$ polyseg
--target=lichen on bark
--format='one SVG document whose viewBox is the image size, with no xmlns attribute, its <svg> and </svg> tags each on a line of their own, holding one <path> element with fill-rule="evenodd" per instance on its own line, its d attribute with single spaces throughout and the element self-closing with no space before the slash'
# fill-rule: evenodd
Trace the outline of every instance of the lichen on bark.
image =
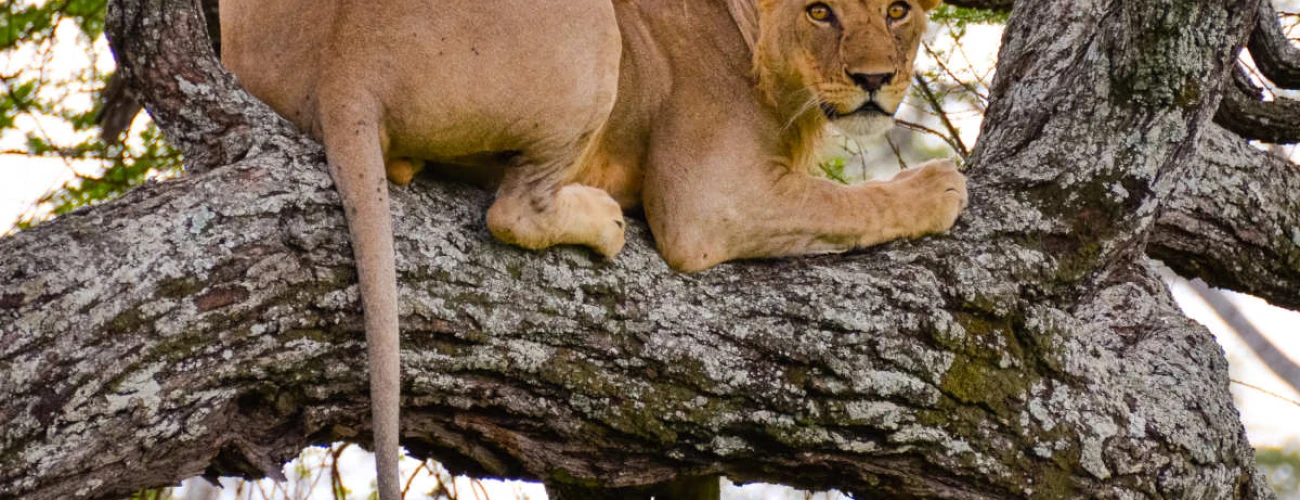
<svg viewBox="0 0 1300 500">
<path fill-rule="evenodd" d="M 458 473 L 543 480 L 573 489 L 639 487 L 686 474 L 710 474 L 850 491 L 863 498 L 1270 497 L 1230 400 L 1224 356 L 1207 332 L 1180 314 L 1144 257 L 1150 236 L 1179 237 L 1167 229 L 1184 189 L 1161 183 L 1198 159 L 1222 77 L 1249 25 L 1248 14 L 1227 0 L 1176 6 L 1165 0 L 1029 2 L 1013 11 L 985 131 L 970 168 L 972 205 L 953 233 L 840 256 L 734 263 L 691 276 L 673 273 L 658 259 L 645 224 L 630 223 L 628 249 L 611 265 L 573 247 L 531 252 L 496 244 L 481 223 L 490 194 L 428 179 L 393 191 L 403 327 L 404 445 L 417 456 L 437 457 Z M 115 0 L 109 30 L 123 68 L 142 89 L 159 124 L 213 169 L 148 187 L 0 241 L 0 337 L 0 440 L 0 498 L 108 498 L 202 474 L 269 474 L 306 444 L 368 436 L 362 338 L 346 230 L 319 148 L 246 96 L 198 44 L 159 40 L 199 36 L 189 0 Z M 1292 263 L 1234 275 L 1244 282 L 1295 271 Z M 1294 221 L 1294 208 L 1262 189 L 1276 220 Z M 1138 79 L 1119 91 L 1111 77 L 1117 67 Z M 1155 22 L 1193 25 L 1195 30 L 1148 29 Z"/>
</svg>

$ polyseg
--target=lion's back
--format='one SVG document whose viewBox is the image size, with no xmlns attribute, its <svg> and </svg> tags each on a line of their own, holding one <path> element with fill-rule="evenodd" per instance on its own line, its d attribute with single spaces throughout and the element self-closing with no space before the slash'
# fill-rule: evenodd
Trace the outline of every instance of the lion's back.
<svg viewBox="0 0 1300 500">
<path fill-rule="evenodd" d="M 372 98 L 383 112 L 392 144 L 406 155 L 434 159 L 480 153 L 517 143 L 543 141 L 550 136 L 578 135 L 603 120 L 613 103 L 621 42 L 609 0 L 408 0 L 381 2 L 350 0 L 222 0 L 223 61 L 244 83 L 248 90 L 307 131 L 313 131 L 319 103 Z"/>
</svg>

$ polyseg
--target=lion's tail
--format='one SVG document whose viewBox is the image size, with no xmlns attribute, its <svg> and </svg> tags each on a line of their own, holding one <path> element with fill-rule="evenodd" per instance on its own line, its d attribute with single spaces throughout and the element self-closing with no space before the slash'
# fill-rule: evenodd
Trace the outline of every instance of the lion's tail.
<svg viewBox="0 0 1300 500">
<path fill-rule="evenodd" d="M 379 107 L 349 96 L 344 99 L 333 99 L 321 102 L 348 103 L 342 109 L 321 110 L 321 127 L 331 174 L 343 202 L 357 268 L 365 323 L 371 391 L 374 447 L 378 472 L 378 491 L 380 500 L 397 500 L 401 498 L 398 465 L 399 457 L 400 359 L 394 241 L 387 180 L 385 174 Z"/>
</svg>

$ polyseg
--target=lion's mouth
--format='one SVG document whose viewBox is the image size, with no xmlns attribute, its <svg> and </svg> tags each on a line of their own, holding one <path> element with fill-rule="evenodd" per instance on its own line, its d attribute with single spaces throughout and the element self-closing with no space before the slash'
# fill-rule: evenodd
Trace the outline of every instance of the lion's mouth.
<svg viewBox="0 0 1300 500">
<path fill-rule="evenodd" d="M 835 120 L 850 116 L 892 116 L 892 113 L 887 112 L 873 101 L 867 101 L 860 107 L 848 113 L 840 113 L 833 104 L 826 103 L 822 103 L 820 107 L 822 111 L 829 120 Z"/>
</svg>

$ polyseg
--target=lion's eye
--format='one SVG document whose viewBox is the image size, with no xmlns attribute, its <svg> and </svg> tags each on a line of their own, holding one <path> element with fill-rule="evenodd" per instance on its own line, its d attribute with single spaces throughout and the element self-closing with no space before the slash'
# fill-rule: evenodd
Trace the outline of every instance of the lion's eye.
<svg viewBox="0 0 1300 500">
<path fill-rule="evenodd" d="M 890 6 L 887 13 L 890 20 L 897 21 L 906 17 L 910 11 L 910 6 L 904 2 L 896 2 Z"/>
<path fill-rule="evenodd" d="M 807 7 L 806 12 L 811 19 L 818 22 L 828 22 L 833 18 L 833 14 L 829 6 L 822 3 L 817 3 Z"/>
</svg>

